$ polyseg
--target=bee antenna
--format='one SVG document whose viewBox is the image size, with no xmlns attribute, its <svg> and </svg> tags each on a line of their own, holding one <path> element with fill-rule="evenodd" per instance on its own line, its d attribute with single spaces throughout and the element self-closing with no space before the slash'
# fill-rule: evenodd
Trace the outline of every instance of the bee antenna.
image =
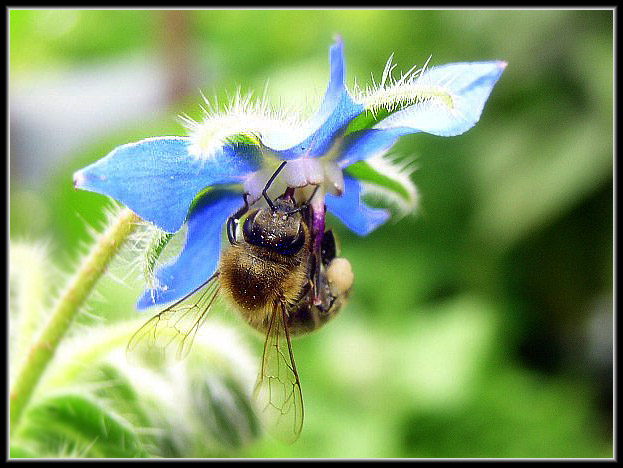
<svg viewBox="0 0 623 468">
<path fill-rule="evenodd" d="M 319 185 L 317 185 L 308 200 L 299 206 L 291 210 L 286 213 L 288 215 L 301 211 L 307 208 L 315 195 L 319 188 Z"/>
<path fill-rule="evenodd" d="M 277 176 L 283 168 L 287 163 L 287 161 L 283 161 L 277 169 L 272 175 L 267 182 L 262 192 L 262 194 L 272 211 L 274 212 L 276 208 L 272 200 L 268 196 L 267 191 Z"/>
</svg>

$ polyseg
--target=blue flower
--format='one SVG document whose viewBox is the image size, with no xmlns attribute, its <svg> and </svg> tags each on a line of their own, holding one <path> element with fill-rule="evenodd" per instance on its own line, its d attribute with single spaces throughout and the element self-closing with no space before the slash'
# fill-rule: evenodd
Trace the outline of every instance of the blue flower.
<svg viewBox="0 0 623 468">
<path fill-rule="evenodd" d="M 405 167 L 400 167 L 383 156 L 402 135 L 421 132 L 442 136 L 460 135 L 476 124 L 492 89 L 507 64 L 501 61 L 457 63 L 431 68 L 412 69 L 397 80 L 392 78 L 392 58 L 388 61 L 380 85 L 351 95 L 345 86 L 345 71 L 342 42 L 339 38 L 330 50 L 330 81 L 319 110 L 312 118 L 304 121 L 285 114 L 277 116 L 270 111 L 266 101 L 237 95 L 225 113 L 207 109 L 205 121 L 197 122 L 185 118 L 191 135 L 149 138 L 118 147 L 104 158 L 74 174 L 74 187 L 111 196 L 163 231 L 174 234 L 186 223 L 188 228 L 185 247 L 174 261 L 155 271 L 155 286 L 147 289 L 137 303 L 138 309 L 168 302 L 181 298 L 202 284 L 217 269 L 223 226 L 227 219 L 243 205 L 243 192 L 251 205 L 259 200 L 266 182 L 283 161 L 287 162 L 271 189 L 277 194 L 292 186 L 301 200 L 311 199 L 315 231 L 324 232 L 325 207 L 355 233 L 365 236 L 390 218 L 388 209 L 372 208 L 362 201 L 362 196 L 370 191 L 384 194 L 405 210 L 414 209 L 418 196 Z"/>
</svg>

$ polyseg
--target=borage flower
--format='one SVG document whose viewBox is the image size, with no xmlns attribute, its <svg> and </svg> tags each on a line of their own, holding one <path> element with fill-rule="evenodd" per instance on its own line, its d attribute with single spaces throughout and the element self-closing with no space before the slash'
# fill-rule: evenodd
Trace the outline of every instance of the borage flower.
<svg viewBox="0 0 623 468">
<path fill-rule="evenodd" d="M 260 202 L 266 182 L 282 163 L 287 162 L 270 189 L 282 194 L 287 187 L 296 188 L 297 200 L 309 200 L 313 215 L 312 234 L 317 241 L 324 231 L 325 207 L 357 235 L 366 235 L 389 219 L 390 211 L 368 206 L 361 197 L 372 190 L 389 195 L 405 211 L 414 210 L 417 197 L 415 188 L 403 168 L 383 157 L 401 135 L 420 132 L 443 136 L 455 136 L 467 131 L 479 120 L 484 104 L 506 65 L 503 61 L 457 63 L 431 68 L 412 69 L 397 80 L 392 79 L 392 58 L 388 61 L 380 85 L 352 97 L 345 86 L 345 72 L 342 42 L 339 38 L 330 50 L 330 81 L 320 108 L 312 118 L 304 122 L 271 113 L 266 102 L 237 96 L 225 113 L 209 112 L 203 123 L 187 120 L 191 131 L 189 137 L 154 137 L 118 147 L 103 159 L 75 173 L 74 187 L 112 196 L 163 231 L 174 233 L 187 223 L 186 245 L 175 260 L 157 270 L 153 287 L 148 287 L 137 303 L 138 309 L 182 298 L 205 282 L 217 268 L 224 222 L 243 205 L 243 193 L 249 204 Z"/>
</svg>

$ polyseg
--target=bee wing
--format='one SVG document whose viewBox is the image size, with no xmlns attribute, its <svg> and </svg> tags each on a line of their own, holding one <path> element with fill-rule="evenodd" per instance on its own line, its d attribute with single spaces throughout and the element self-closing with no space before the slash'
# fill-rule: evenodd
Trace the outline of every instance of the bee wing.
<svg viewBox="0 0 623 468">
<path fill-rule="evenodd" d="M 253 394 L 260 418 L 267 430 L 276 438 L 286 443 L 292 443 L 297 440 L 302 429 L 304 413 L 301 386 L 292 351 L 291 342 L 286 320 L 286 310 L 284 304 L 276 304 L 273 310 L 267 332 L 262 361 L 260 370 Z"/>
<path fill-rule="evenodd" d="M 132 337 L 127 346 L 127 353 L 134 353 L 145 348 L 152 352 L 158 352 L 163 358 L 170 345 L 174 346 L 176 359 L 180 360 L 187 356 L 190 350 L 196 333 L 207 317 L 209 312 L 217 297 L 220 289 L 219 276 L 218 271 L 198 288 L 180 300 L 154 316 L 141 327 Z"/>
</svg>

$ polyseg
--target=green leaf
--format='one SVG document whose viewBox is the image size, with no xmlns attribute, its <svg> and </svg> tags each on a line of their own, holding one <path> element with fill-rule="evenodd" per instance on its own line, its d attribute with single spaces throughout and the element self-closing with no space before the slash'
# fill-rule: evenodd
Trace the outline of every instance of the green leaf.
<svg viewBox="0 0 623 468">
<path fill-rule="evenodd" d="M 409 194 L 405 186 L 399 183 L 391 177 L 381 173 L 375 169 L 366 161 L 360 161 L 346 168 L 345 172 L 363 182 L 368 182 L 385 188 L 397 194 L 406 200 L 409 198 Z"/>
<path fill-rule="evenodd" d="M 417 203 L 417 191 L 415 186 L 408 175 L 412 171 L 407 169 L 407 165 L 399 165 L 385 158 L 371 158 L 371 159 L 357 162 L 349 166 L 345 170 L 346 174 L 359 180 L 364 186 L 367 192 L 373 195 L 377 195 L 396 206 L 400 212 L 407 213 L 415 210 Z"/>
<path fill-rule="evenodd" d="M 371 128 L 385 118 L 395 112 L 385 108 L 381 108 L 375 111 L 368 109 L 360 114 L 351 121 L 344 134 L 346 136 L 357 131 Z"/>
<path fill-rule="evenodd" d="M 66 394 L 46 398 L 28 410 L 16 436 L 17 439 L 28 440 L 40 446 L 44 452 L 61 455 L 68 451 L 84 457 L 119 458 L 131 458 L 148 456 L 135 430 L 123 419 L 101 403 L 84 395 Z"/>
</svg>

